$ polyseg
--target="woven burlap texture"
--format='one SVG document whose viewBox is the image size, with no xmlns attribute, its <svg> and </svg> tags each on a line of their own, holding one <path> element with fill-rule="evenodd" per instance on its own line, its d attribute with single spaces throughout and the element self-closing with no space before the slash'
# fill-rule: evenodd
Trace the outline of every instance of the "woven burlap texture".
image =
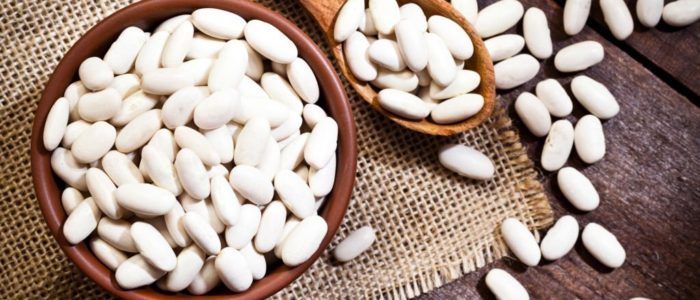
<svg viewBox="0 0 700 300">
<path fill-rule="evenodd" d="M 402 129 L 368 107 L 346 84 L 357 124 L 358 148 L 357 175 L 350 208 L 332 243 L 331 249 L 352 230 L 369 224 L 377 230 L 377 241 L 369 251 L 350 263 L 339 265 L 332 262 L 329 250 L 302 276 L 276 296 L 280 298 L 411 298 L 441 285 L 507 254 L 497 229 L 500 221 L 514 215 L 536 230 L 552 223 L 552 213 L 535 171 L 507 117 L 501 110 L 485 124 L 465 134 L 449 138 L 431 137 Z M 52 70 L 74 42 L 90 27 L 112 12 L 127 5 L 129 1 L 112 0 L 88 1 L 43 1 L 1 0 L 0 43 L 2 50 L 0 61 L 0 194 L 0 299 L 101 299 L 109 296 L 67 260 L 50 234 L 41 215 L 31 181 L 29 142 L 36 104 Z M 448 142 L 458 142 L 475 147 L 493 160 L 496 168 L 496 178 L 483 182 L 467 180 L 445 170 L 437 163 L 436 149 Z M 327 46 L 314 22 L 295 1 L 267 1 L 263 3 L 294 21 L 327 51 Z"/>
</svg>

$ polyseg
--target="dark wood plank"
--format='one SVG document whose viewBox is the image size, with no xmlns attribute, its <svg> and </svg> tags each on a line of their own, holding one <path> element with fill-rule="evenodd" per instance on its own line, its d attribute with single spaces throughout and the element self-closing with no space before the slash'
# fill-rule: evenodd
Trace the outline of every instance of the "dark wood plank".
<svg viewBox="0 0 700 300">
<path fill-rule="evenodd" d="M 574 250 L 562 259 L 527 268 L 513 259 L 505 258 L 422 296 L 421 299 L 493 299 L 483 280 L 487 271 L 494 267 L 503 268 L 515 276 L 528 290 L 532 299 L 628 299 L 635 296 L 643 296 L 654 299 L 700 299 L 700 208 L 697 203 L 700 198 L 700 128 L 700 110 L 631 57 L 589 27 L 576 37 L 570 38 L 563 33 L 560 6 L 552 1 L 525 0 L 526 7 L 537 6 L 544 10 L 549 19 L 556 50 L 574 42 L 589 39 L 601 42 L 607 51 L 604 62 L 582 73 L 606 84 L 621 105 L 621 114 L 604 123 L 607 146 L 607 154 L 603 161 L 586 167 L 573 153 L 569 163 L 590 178 L 601 196 L 601 206 L 591 213 L 577 212 L 564 198 L 556 186 L 556 173 L 542 171 L 542 178 L 557 218 L 566 214 L 575 215 L 581 227 L 590 222 L 597 222 L 616 234 L 627 252 L 627 260 L 621 268 L 610 270 L 598 263 L 583 247 L 579 241 Z M 543 141 L 532 136 L 515 115 L 511 104 L 522 91 L 532 91 L 539 80 L 549 77 L 557 78 L 568 88 L 573 75 L 564 75 L 555 71 L 550 57 L 536 79 L 515 90 L 502 92 L 502 101 L 506 104 L 531 158 L 538 163 Z M 587 112 L 576 102 L 574 114 L 568 118 L 573 122 Z"/>
<path fill-rule="evenodd" d="M 635 21 L 633 34 L 624 41 L 615 40 L 604 21 L 599 2 L 594 0 L 588 24 L 601 34 L 621 47 L 667 82 L 697 103 L 700 92 L 700 55 L 698 47 L 700 40 L 700 21 L 685 27 L 673 27 L 666 24 L 662 21 L 654 28 L 647 28 L 640 24 L 636 15 L 636 0 L 626 0 Z M 556 0 L 563 7 L 565 0 Z"/>
</svg>

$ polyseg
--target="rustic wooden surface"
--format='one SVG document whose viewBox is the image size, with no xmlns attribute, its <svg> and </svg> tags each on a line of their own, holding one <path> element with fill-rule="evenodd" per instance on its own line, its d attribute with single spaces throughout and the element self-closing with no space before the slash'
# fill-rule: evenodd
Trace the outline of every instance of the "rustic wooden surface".
<svg viewBox="0 0 700 300">
<path fill-rule="evenodd" d="M 601 197 L 601 207 L 590 213 L 577 212 L 562 196 L 556 185 L 556 173 L 542 171 L 542 178 L 557 218 L 566 214 L 574 215 L 582 227 L 591 222 L 599 223 L 615 234 L 626 249 L 627 259 L 622 267 L 614 270 L 604 267 L 589 254 L 579 241 L 573 251 L 558 261 L 541 263 L 536 267 L 526 267 L 514 259 L 505 258 L 420 297 L 420 299 L 493 299 L 484 282 L 485 274 L 494 267 L 503 268 L 516 277 L 529 292 L 532 299 L 627 299 L 638 296 L 654 299 L 700 299 L 700 148 L 700 110 L 696 105 L 700 88 L 700 53 L 697 48 L 700 41 L 700 22 L 683 29 L 639 29 L 625 42 L 614 41 L 601 20 L 589 20 L 589 26 L 576 37 L 568 37 L 562 32 L 562 2 L 535 0 L 521 0 L 526 7 L 536 6 L 544 10 L 548 17 L 556 50 L 576 41 L 595 40 L 604 44 L 606 55 L 604 62 L 582 73 L 604 83 L 617 98 L 621 108 L 620 114 L 604 123 L 607 151 L 605 159 L 593 165 L 586 165 L 573 153 L 568 164 L 581 170 L 595 185 Z M 533 91 L 538 80 L 557 77 L 569 91 L 569 82 L 577 74 L 565 75 L 555 71 L 551 57 L 544 62 L 538 78 L 512 91 L 501 92 L 501 102 L 507 105 L 531 157 L 538 165 L 543 139 L 533 137 L 518 119 L 510 105 L 522 91 Z M 566 118 L 574 122 L 587 112 L 576 102 L 573 115 Z M 597 3 L 593 8 L 594 19 L 599 17 Z M 492 1 L 478 1 L 481 8 Z"/>
</svg>

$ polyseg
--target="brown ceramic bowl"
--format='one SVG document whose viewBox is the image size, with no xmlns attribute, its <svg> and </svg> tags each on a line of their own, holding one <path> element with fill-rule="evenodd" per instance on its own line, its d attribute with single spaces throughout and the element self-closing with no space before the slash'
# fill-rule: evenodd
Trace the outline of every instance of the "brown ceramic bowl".
<svg viewBox="0 0 700 300">
<path fill-rule="evenodd" d="M 258 4 L 243 0 L 149 0 L 136 3 L 118 11 L 97 24 L 80 39 L 64 57 L 52 75 L 38 104 L 31 140 L 31 159 L 34 184 L 42 212 L 52 233 L 67 256 L 89 277 L 102 287 L 120 298 L 135 299 L 159 299 L 192 296 L 185 292 L 169 293 L 150 287 L 128 290 L 121 289 L 116 283 L 112 272 L 95 257 L 84 243 L 72 246 L 64 239 L 61 228 L 66 218 L 60 199 L 64 184 L 52 174 L 50 163 L 50 153 L 44 149 L 42 138 L 44 124 L 50 107 L 61 96 L 68 85 L 77 79 L 77 72 L 80 62 L 91 56 L 102 56 L 121 31 L 128 26 L 137 26 L 146 30 L 152 30 L 161 22 L 172 16 L 190 12 L 199 7 L 214 7 L 232 11 L 247 19 L 259 19 L 273 24 L 294 41 L 299 49 L 299 55 L 307 61 L 316 74 L 323 97 L 319 102 L 339 124 L 338 160 L 335 185 L 320 213 L 328 223 L 328 231 L 318 251 L 305 263 L 292 268 L 281 265 L 269 267 L 267 276 L 256 282 L 244 293 L 231 292 L 220 286 L 202 298 L 213 299 L 258 299 L 272 295 L 286 286 L 307 270 L 326 248 L 334 235 L 346 211 L 354 181 L 357 155 L 356 140 L 356 131 L 350 107 L 342 84 L 326 56 L 305 33 L 284 17 Z"/>
</svg>

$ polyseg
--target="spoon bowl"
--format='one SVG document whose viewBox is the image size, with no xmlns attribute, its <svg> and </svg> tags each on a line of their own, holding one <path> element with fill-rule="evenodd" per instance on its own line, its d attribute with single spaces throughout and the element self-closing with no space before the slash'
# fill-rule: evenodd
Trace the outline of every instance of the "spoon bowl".
<svg viewBox="0 0 700 300">
<path fill-rule="evenodd" d="M 445 0 L 398 0 L 400 5 L 411 2 L 420 6 L 428 18 L 433 15 L 440 15 L 452 20 L 462 27 L 471 39 L 474 47 L 474 53 L 472 57 L 465 61 L 465 68 L 477 72 L 481 78 L 480 85 L 472 92 L 482 95 L 484 99 L 484 104 L 481 110 L 475 115 L 465 120 L 451 124 L 438 124 L 428 118 L 416 121 L 403 118 L 384 109 L 380 106 L 377 96 L 377 90 L 368 83 L 358 80 L 349 69 L 345 61 L 343 53 L 343 44 L 335 41 L 333 34 L 336 17 L 345 0 L 301 0 L 299 1 L 316 20 L 321 28 L 325 33 L 332 52 L 337 60 L 342 72 L 363 100 L 369 103 L 371 107 L 398 124 L 411 130 L 431 135 L 447 136 L 466 131 L 481 124 L 492 114 L 495 104 L 495 83 L 493 65 L 489 54 L 482 40 L 468 21 Z"/>
</svg>

